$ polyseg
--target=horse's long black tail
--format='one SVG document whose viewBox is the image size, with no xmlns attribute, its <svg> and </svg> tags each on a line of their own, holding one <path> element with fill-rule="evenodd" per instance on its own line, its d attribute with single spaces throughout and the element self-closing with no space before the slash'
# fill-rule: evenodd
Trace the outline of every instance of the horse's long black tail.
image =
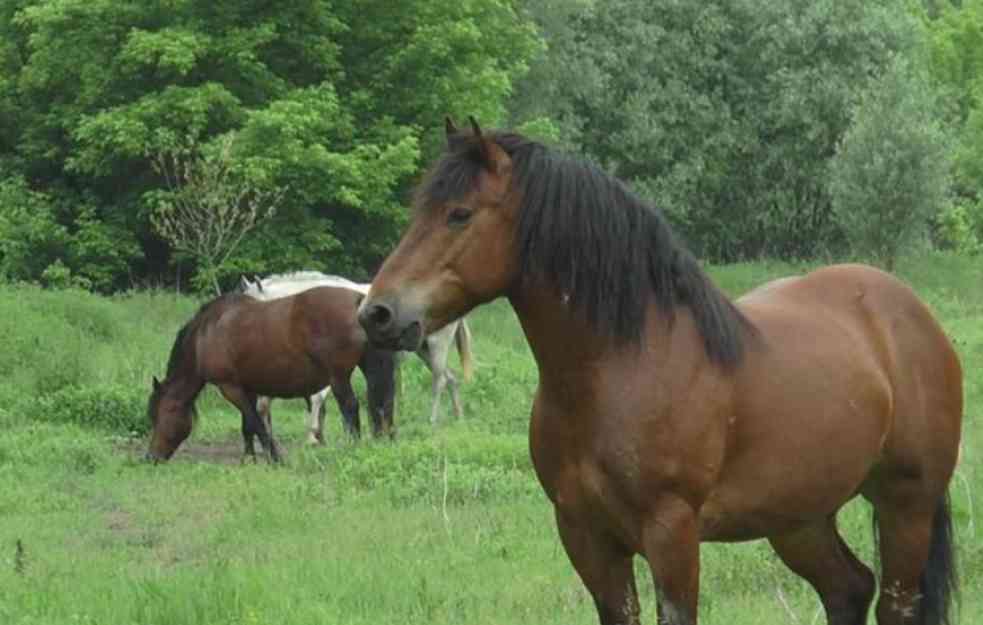
<svg viewBox="0 0 983 625">
<path fill-rule="evenodd" d="M 953 526 L 951 517 L 949 497 L 947 493 L 939 502 L 933 522 L 929 556 L 926 567 L 920 580 L 921 604 L 920 625 L 949 625 L 951 621 L 952 603 L 957 599 L 959 590 L 956 563 Z"/>
</svg>

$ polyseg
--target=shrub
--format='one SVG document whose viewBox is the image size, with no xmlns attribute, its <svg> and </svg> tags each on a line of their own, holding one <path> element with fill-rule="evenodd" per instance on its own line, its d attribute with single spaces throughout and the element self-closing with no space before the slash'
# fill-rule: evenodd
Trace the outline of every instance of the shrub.
<svg viewBox="0 0 983 625">
<path fill-rule="evenodd" d="M 938 244 L 944 249 L 949 249 L 961 254 L 975 255 L 981 251 L 981 243 L 980 234 L 983 229 L 983 202 L 977 202 L 957 201 L 950 204 L 940 212 L 935 221 L 935 236 Z"/>
<path fill-rule="evenodd" d="M 947 139 L 933 114 L 934 95 L 926 80 L 904 61 L 898 59 L 862 99 L 854 115 L 853 124 L 843 138 L 831 163 L 830 191 L 836 216 L 856 252 L 871 257 L 892 271 L 899 255 L 914 242 L 945 204 L 949 191 Z"/>
<path fill-rule="evenodd" d="M 119 384 L 104 384 L 92 386 L 65 386 L 34 401 L 23 400 L 20 407 L 27 414 L 37 419 L 57 423 L 69 423 L 87 427 L 92 427 L 123 435 L 142 435 L 149 431 L 150 424 L 146 416 L 146 405 L 147 395 L 143 390 Z"/>
<path fill-rule="evenodd" d="M 44 271 L 62 256 L 69 240 L 67 230 L 57 222 L 48 196 L 31 190 L 22 178 L 0 179 L 0 274 L 10 278 L 22 280 L 38 280 Z"/>
</svg>

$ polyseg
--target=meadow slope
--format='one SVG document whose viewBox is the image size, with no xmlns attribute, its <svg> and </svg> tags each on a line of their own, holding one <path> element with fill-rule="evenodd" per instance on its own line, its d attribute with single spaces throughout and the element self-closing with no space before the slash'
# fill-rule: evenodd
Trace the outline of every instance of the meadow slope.
<svg viewBox="0 0 983 625">
<path fill-rule="evenodd" d="M 477 375 L 463 390 L 465 418 L 455 421 L 445 399 L 443 422 L 433 429 L 429 422 L 429 374 L 414 356 L 404 363 L 396 442 L 345 442 L 335 405 L 329 405 L 326 447 L 305 447 L 302 401 L 276 401 L 273 408 L 277 434 L 288 452 L 284 467 L 239 463 L 239 416 L 210 389 L 202 398 L 196 432 L 170 464 L 153 467 L 138 460 L 145 447 L 145 404 L 152 374 L 161 374 L 175 332 L 198 305 L 191 298 L 160 292 L 102 298 L 75 291 L 54 292 L 4 285 L 0 290 L 0 615 L 4 625 L 243 624 L 595 624 L 594 609 L 555 537 L 551 511 L 532 470 L 527 449 L 528 412 L 537 372 L 514 316 L 503 300 L 472 313 Z M 960 623 L 983 622 L 983 490 L 980 366 L 983 362 L 983 265 L 976 259 L 934 254 L 903 262 L 899 272 L 935 310 L 964 359 L 966 407 L 962 461 L 951 489 L 964 591 Z M 781 565 L 765 543 L 703 546 L 701 624 L 823 623 L 813 591 Z M 710 268 L 712 276 L 731 295 L 804 268 L 775 262 Z M 844 534 L 865 561 L 872 562 L 869 507 L 856 501 L 840 515 Z M 637 562 L 645 623 L 654 623 L 654 593 L 643 563 Z"/>
</svg>

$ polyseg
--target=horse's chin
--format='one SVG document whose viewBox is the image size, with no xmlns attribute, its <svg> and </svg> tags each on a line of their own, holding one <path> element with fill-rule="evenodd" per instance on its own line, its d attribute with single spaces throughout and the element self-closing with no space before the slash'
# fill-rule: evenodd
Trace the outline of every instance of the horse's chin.
<svg viewBox="0 0 983 625">
<path fill-rule="evenodd" d="M 412 352 L 416 351 L 421 347 L 424 336 L 423 332 L 422 325 L 419 321 L 414 321 L 401 331 L 396 341 L 395 348 L 399 350 Z"/>
</svg>

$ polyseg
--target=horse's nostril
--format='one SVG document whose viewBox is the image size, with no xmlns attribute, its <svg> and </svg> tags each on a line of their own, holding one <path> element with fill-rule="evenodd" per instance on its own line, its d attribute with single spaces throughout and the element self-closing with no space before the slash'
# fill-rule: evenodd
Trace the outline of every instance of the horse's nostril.
<svg viewBox="0 0 983 625">
<path fill-rule="evenodd" d="M 387 326 L 391 323 L 393 317 L 392 312 L 387 306 L 380 304 L 376 304 L 369 310 L 369 321 L 378 328 L 383 328 Z"/>
</svg>

